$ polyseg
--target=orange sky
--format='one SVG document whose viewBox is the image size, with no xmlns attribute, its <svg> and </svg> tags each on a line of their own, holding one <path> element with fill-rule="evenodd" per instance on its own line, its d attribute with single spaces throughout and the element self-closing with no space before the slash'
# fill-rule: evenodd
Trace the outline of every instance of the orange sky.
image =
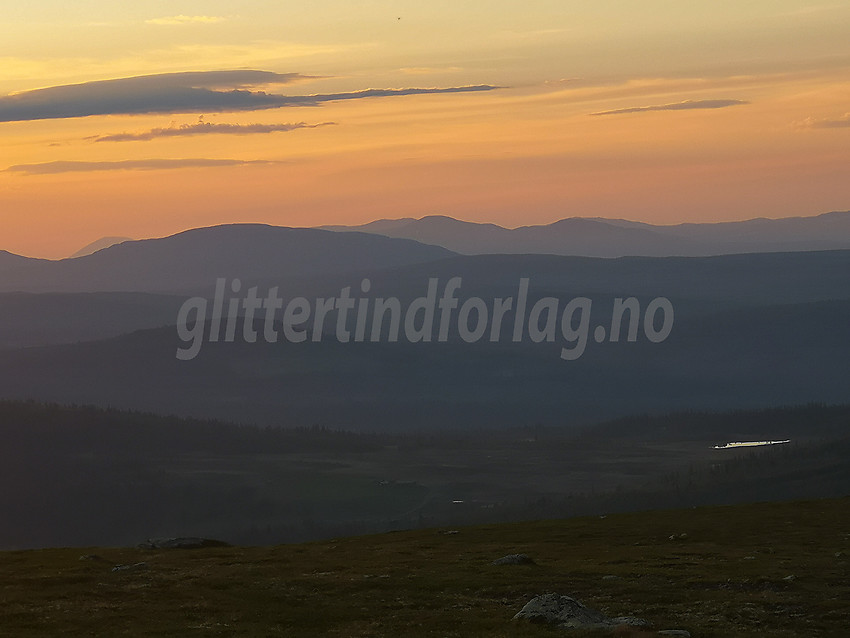
<svg viewBox="0 0 850 638">
<path fill-rule="evenodd" d="M 18 8 L 0 28 L 0 136 L 0 249 L 31 256 L 62 258 L 101 236 L 156 237 L 197 226 L 244 221 L 291 225 L 362 223 L 378 218 L 441 214 L 510 226 L 549 222 L 568 216 L 606 216 L 661 223 L 807 215 L 850 208 L 850 55 L 846 50 L 850 6 L 783 1 L 742 3 L 652 2 L 603 2 L 594 8 L 571 2 L 510 3 L 499 0 L 489 5 L 488 15 L 448 3 L 377 2 L 355 10 L 350 3 L 318 2 L 288 14 L 278 3 L 256 2 L 238 13 L 222 2 L 175 2 L 128 9 L 101 2 L 82 3 L 75 12 L 57 3 L 55 15 Z M 216 104 L 168 111 L 169 100 L 184 100 L 157 74 L 245 69 L 319 76 L 290 81 L 199 85 Z M 315 105 L 233 108 L 221 105 L 233 90 L 255 92 L 246 97 L 328 95 Z M 126 97 L 118 107 L 99 97 L 96 80 L 155 75 L 144 95 Z M 341 95 L 366 89 L 451 88 L 458 92 L 378 97 Z M 28 90 L 83 83 L 71 94 Z M 109 142 L 108 136 L 126 133 L 151 138 Z M 472 85 L 491 85 L 492 91 L 467 91 Z"/>
</svg>

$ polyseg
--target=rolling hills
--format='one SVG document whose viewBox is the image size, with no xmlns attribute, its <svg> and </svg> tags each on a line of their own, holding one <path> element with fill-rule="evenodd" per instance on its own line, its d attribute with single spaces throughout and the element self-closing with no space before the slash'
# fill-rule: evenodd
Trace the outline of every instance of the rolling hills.
<svg viewBox="0 0 850 638">
<path fill-rule="evenodd" d="M 409 218 L 380 220 L 359 226 L 325 226 L 321 228 L 342 232 L 357 231 L 410 239 L 444 247 L 461 254 L 550 254 L 601 257 L 640 256 L 703 256 L 758 252 L 781 252 L 843 249 L 850 248 L 850 212 L 833 212 L 815 216 L 778 219 L 755 219 L 738 222 L 704 223 L 686 223 L 675 225 L 658 225 L 615 219 L 571 217 L 550 224 L 527 226 L 510 229 L 493 224 L 467 222 L 440 215 L 427 216 L 420 219 Z"/>
<path fill-rule="evenodd" d="M 846 328 L 850 307 L 850 250 L 718 256 L 707 258 L 637 258 L 603 259 L 539 255 L 449 256 L 422 263 L 283 281 L 284 298 L 302 295 L 312 301 L 338 296 L 344 286 L 357 290 L 361 277 L 368 274 L 372 286 L 365 299 L 397 297 L 405 306 L 426 293 L 429 278 L 463 278 L 458 303 L 478 295 L 490 307 L 496 298 L 516 298 L 519 279 L 530 278 L 529 305 L 549 296 L 563 308 L 569 299 L 583 295 L 591 301 L 584 351 L 576 361 L 561 360 L 561 348 L 572 344 L 559 332 L 540 342 L 511 340 L 512 314 L 504 319 L 503 338 L 465 343 L 454 326 L 446 342 L 439 342 L 433 327 L 431 343 L 386 340 L 340 343 L 334 331 L 336 310 L 332 310 L 320 334 L 307 325 L 307 342 L 247 343 L 237 329 L 234 342 L 207 343 L 210 327 L 206 323 L 199 356 L 191 361 L 177 361 L 176 350 L 185 346 L 174 327 L 179 296 L 104 295 L 13 295 L 3 297 L 8 309 L 0 354 L 0 397 L 90 403 L 189 416 L 216 417 L 261 424 L 322 425 L 358 429 L 405 429 L 451 427 L 497 427 L 526 423 L 582 423 L 647 411 L 765 407 L 790 402 L 842 402 L 848 395 L 846 362 L 850 354 L 850 336 Z M 597 326 L 610 331 L 615 297 L 635 296 L 643 310 L 652 298 L 667 297 L 676 313 L 669 339 L 651 344 L 639 329 L 635 342 L 594 339 Z M 262 321 L 255 318 L 255 328 L 262 333 Z"/>
<path fill-rule="evenodd" d="M 236 224 L 190 230 L 165 238 L 122 242 L 86 256 L 55 261 L 23 258 L 7 254 L 0 263 L 0 292 L 118 292 L 191 293 L 212 290 L 217 277 L 241 277 L 247 282 L 274 280 L 288 281 L 430 261 L 454 254 L 445 249 L 404 239 L 393 239 L 359 232 L 348 236 L 316 229 L 276 227 L 258 224 Z"/>
</svg>

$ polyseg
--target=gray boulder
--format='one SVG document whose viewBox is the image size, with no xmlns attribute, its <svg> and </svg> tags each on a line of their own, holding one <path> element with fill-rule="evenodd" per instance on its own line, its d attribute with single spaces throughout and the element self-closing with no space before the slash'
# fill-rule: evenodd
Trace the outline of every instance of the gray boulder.
<svg viewBox="0 0 850 638">
<path fill-rule="evenodd" d="M 513 565 L 536 564 L 534 560 L 525 554 L 509 554 L 492 562 L 493 565 Z"/>
<path fill-rule="evenodd" d="M 570 597 L 553 593 L 548 593 L 534 598 L 530 601 L 515 615 L 514 619 L 526 619 L 531 622 L 537 623 L 554 624 L 561 628 L 608 628 L 625 624 L 635 626 L 647 626 L 646 621 L 638 618 L 631 617 L 609 618 L 600 612 L 587 607 L 580 602 Z"/>
<path fill-rule="evenodd" d="M 147 570 L 149 567 L 146 562 L 140 562 L 133 564 L 125 564 L 117 565 L 111 569 L 112 572 L 137 571 Z"/>
</svg>

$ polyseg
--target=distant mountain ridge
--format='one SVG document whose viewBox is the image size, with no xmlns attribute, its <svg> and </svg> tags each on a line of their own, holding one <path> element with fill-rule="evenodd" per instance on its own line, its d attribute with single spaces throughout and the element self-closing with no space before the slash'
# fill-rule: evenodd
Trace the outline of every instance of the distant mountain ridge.
<svg viewBox="0 0 850 638">
<path fill-rule="evenodd" d="M 6 270 L 27 264 L 31 264 L 36 262 L 47 261 L 36 258 L 32 258 L 19 255 L 4 250 L 0 250 L 0 274 Z"/>
<path fill-rule="evenodd" d="M 122 242 L 133 240 L 129 237 L 120 237 L 106 236 L 108 237 L 103 237 L 85 246 L 70 256 L 70 258 L 75 258 L 89 255 Z"/>
<path fill-rule="evenodd" d="M 102 238 L 63 260 L 29 258 L 0 250 L 0 292 L 184 292 L 198 289 L 200 282 L 223 276 L 270 280 L 288 274 L 300 277 L 320 277 L 333 272 L 378 269 L 427 262 L 455 255 L 528 254 L 591 257 L 694 257 L 767 252 L 799 252 L 850 249 L 850 210 L 813 216 L 714 223 L 685 223 L 666 227 L 619 219 L 572 217 L 548 224 L 510 229 L 495 224 L 467 222 L 444 216 L 377 220 L 360 226 L 325 226 L 313 228 L 293 228 L 260 224 L 233 224 L 194 229 L 161 238 L 134 241 L 119 237 Z"/>
<path fill-rule="evenodd" d="M 240 278 L 246 282 L 302 279 L 346 272 L 359 272 L 431 261 L 455 255 L 447 249 L 402 238 L 392 238 L 366 233 L 343 234 L 318 229 L 281 227 L 258 224 L 231 224 L 190 230 L 163 238 L 123 242 L 85 256 L 54 261 L 20 257 L 7 253 L 0 255 L 0 292 L 118 292 L 195 293 L 212 289 L 217 277 Z"/>
<path fill-rule="evenodd" d="M 339 232 L 365 232 L 398 238 L 405 238 L 440 246 L 461 254 L 550 254 L 595 257 L 651 256 L 703 256 L 763 252 L 790 252 L 843 249 L 850 248 L 850 211 L 839 211 L 808 217 L 795 217 L 776 219 L 760 218 L 737 222 L 689 223 L 667 226 L 617 219 L 572 217 L 544 225 L 531 225 L 511 229 L 489 223 L 466 222 L 446 216 L 436 215 L 420 218 L 383 219 L 359 226 L 323 226 L 319 228 Z"/>
</svg>

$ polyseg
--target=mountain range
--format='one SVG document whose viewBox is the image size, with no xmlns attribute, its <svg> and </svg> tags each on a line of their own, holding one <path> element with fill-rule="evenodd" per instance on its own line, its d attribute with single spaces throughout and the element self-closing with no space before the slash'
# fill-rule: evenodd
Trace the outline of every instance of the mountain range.
<svg viewBox="0 0 850 638">
<path fill-rule="evenodd" d="M 359 226 L 323 226 L 319 228 L 341 232 L 367 232 L 391 237 L 412 239 L 428 244 L 438 245 L 461 254 L 526 254 L 530 253 L 602 257 L 639 256 L 704 256 L 743 253 L 805 251 L 850 248 L 850 211 L 826 213 L 818 216 L 775 219 L 760 218 L 736 222 L 706 223 L 687 223 L 675 225 L 658 225 L 615 219 L 572 217 L 544 225 L 530 225 L 511 229 L 488 223 L 474 223 L 437 215 L 420 218 L 383 219 Z"/>
<path fill-rule="evenodd" d="M 667 257 L 638 256 L 609 258 L 539 254 L 459 254 L 447 247 L 373 233 L 239 224 L 192 230 L 166 238 L 123 242 L 82 257 L 55 261 L 0 254 L 0 398 L 83 403 L 265 424 L 324 425 L 362 429 L 488 427 L 535 423 L 577 424 L 630 414 L 688 409 L 760 408 L 792 403 L 846 401 L 849 391 L 845 365 L 850 356 L 850 249 Z M 242 280 L 242 289 L 277 287 L 282 298 L 329 299 L 348 286 L 358 298 L 362 278 L 370 278 L 369 298 L 398 298 L 404 306 L 426 294 L 431 279 L 439 280 L 440 291 L 452 277 L 461 277 L 458 302 L 478 297 L 491 307 L 496 299 L 516 298 L 520 279 L 529 279 L 529 306 L 544 298 L 563 305 L 580 295 L 593 302 L 586 351 L 577 361 L 563 361 L 558 355 L 565 341 L 560 332 L 553 339 L 464 343 L 456 333 L 445 343 L 376 342 L 342 343 L 334 339 L 332 315 L 323 338 L 311 329 L 308 342 L 207 343 L 194 361 L 178 361 L 177 311 L 189 296 L 212 297 L 217 279 Z M 637 342 L 598 340 L 594 329 L 609 328 L 615 298 L 635 297 L 641 310 L 654 298 L 666 297 L 676 312 L 672 332 L 664 343 L 649 343 L 641 334 Z M 835 213 L 811 219 L 840 226 L 848 213 Z M 596 226 L 631 232 L 629 225 L 581 220 Z M 373 225 L 383 231 L 400 231 L 401 221 Z M 464 223 L 437 219 L 419 221 L 439 227 Z M 504 321 L 504 334 L 511 332 L 513 314 Z M 773 223 L 752 222 L 751 227 L 775 228 Z M 762 237 L 779 238 L 781 231 L 765 231 Z M 479 225 L 462 226 L 476 233 Z"/>
<path fill-rule="evenodd" d="M 121 237 L 107 236 L 99 239 L 85 246 L 70 256 L 70 258 L 74 258 L 86 256 L 104 249 L 116 244 L 126 241 L 132 241 L 132 238 L 126 237 Z"/>
<path fill-rule="evenodd" d="M 247 283 L 265 280 L 288 281 L 322 276 L 328 273 L 365 271 L 407 264 L 424 262 L 452 255 L 448 250 L 410 240 L 389 238 L 367 233 L 356 233 L 350 236 L 319 229 L 278 227 L 259 224 L 234 224 L 189 230 L 169 237 L 119 243 L 85 256 L 58 260 L 24 258 L 8 253 L 0 254 L 0 292 L 124 292 L 181 293 L 212 290 L 217 277 L 242 277 Z"/>
</svg>

